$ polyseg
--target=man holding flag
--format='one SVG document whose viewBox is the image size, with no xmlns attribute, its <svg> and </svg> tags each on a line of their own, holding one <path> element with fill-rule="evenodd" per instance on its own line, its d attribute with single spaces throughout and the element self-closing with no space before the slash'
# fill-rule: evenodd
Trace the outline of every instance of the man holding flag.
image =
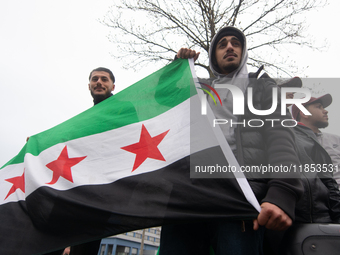
<svg viewBox="0 0 340 255">
<path fill-rule="evenodd" d="M 92 70 L 89 76 L 89 82 L 88 86 L 95 105 L 112 96 L 112 92 L 115 87 L 115 78 L 111 70 L 103 67 L 99 67 L 93 70 Z M 70 248 L 66 248 L 65 250 L 61 250 L 55 251 L 45 255 L 58 255 L 63 254 L 78 255 L 97 255 L 100 245 L 101 239 L 94 241 L 74 246 Z"/>
<path fill-rule="evenodd" d="M 241 166 L 262 165 L 280 166 L 293 165 L 300 165 L 295 149 L 293 132 L 288 128 L 280 126 L 280 123 L 271 125 L 266 124 L 260 127 L 247 127 L 240 123 L 245 123 L 254 116 L 249 111 L 247 107 L 244 115 L 239 117 L 233 115 L 233 98 L 230 90 L 221 87 L 225 84 L 235 85 L 245 93 L 248 86 L 253 88 L 253 104 L 256 109 L 269 109 L 272 102 L 272 88 L 276 87 L 275 82 L 266 74 L 257 79 L 261 69 L 255 74 L 248 73 L 246 64 L 248 56 L 245 36 L 241 31 L 233 27 L 227 27 L 220 30 L 212 40 L 209 54 L 210 68 L 216 78 L 203 81 L 216 90 L 222 100 L 221 105 L 214 103 L 212 98 L 208 96 L 208 101 L 214 114 L 217 119 L 230 119 L 237 123 L 237 127 L 225 124 L 220 126 L 227 141 Z M 208 254 L 210 246 L 214 251 L 216 255 L 221 254 L 235 255 L 244 254 L 262 254 L 262 247 L 263 233 L 260 226 L 275 230 L 284 230 L 291 226 L 294 215 L 295 205 L 303 192 L 303 188 L 298 174 L 290 174 L 287 179 L 285 174 L 270 175 L 267 179 L 256 174 L 246 173 L 246 176 L 257 199 L 261 204 L 261 211 L 252 224 L 250 219 L 242 218 L 235 220 L 219 221 L 163 226 L 161 240 L 160 255 L 167 255 Z M 199 53 L 189 49 L 182 48 L 177 54 L 176 58 L 198 58 Z M 285 117 L 280 115 L 280 106 L 275 112 L 265 118 L 281 120 Z M 240 215 L 244 214 L 240 211 Z"/>
<path fill-rule="evenodd" d="M 250 184 L 239 185 L 239 179 L 230 174 L 228 179 L 190 179 L 191 158 L 227 164 L 224 151 L 226 139 L 217 139 L 212 132 L 205 132 L 203 137 L 189 135 L 193 129 L 201 128 L 208 123 L 192 117 L 190 110 L 191 102 L 200 102 L 192 83 L 195 77 L 192 61 L 180 59 L 174 62 L 82 113 L 44 132 L 31 136 L 19 154 L 0 169 L 0 215 L 2 222 L 0 226 L 0 254 L 41 254 L 134 230 L 163 225 L 168 226 L 190 220 L 197 222 L 213 219 L 235 223 L 233 228 L 245 229 L 249 239 L 256 239 L 258 248 L 261 236 L 246 222 L 242 225 L 242 220 L 256 218 L 258 213 L 243 188 Z M 250 129 L 235 130 L 235 136 L 242 136 L 242 140 L 236 139 L 237 158 L 241 165 L 268 163 L 273 164 L 298 164 L 290 131 L 277 126 L 273 128 L 262 128 L 247 140 Z M 260 224 L 270 228 L 283 229 L 289 225 L 294 215 L 294 205 L 301 192 L 299 181 L 294 179 L 259 179 L 250 182 L 258 201 L 262 203 L 262 210 L 255 224 L 255 229 Z M 225 57 L 215 56 L 218 61 L 228 60 L 241 67 L 236 73 L 248 78 L 245 66 L 247 54 L 245 41 L 241 42 L 243 53 L 229 52 Z M 103 95 L 114 88 L 110 87 L 92 87 Z M 269 104 L 271 99 L 265 92 L 254 104 L 264 99 L 264 104 Z M 238 149 L 241 141 L 243 148 L 249 147 L 250 151 Z M 220 41 L 224 42 L 223 37 L 230 43 L 229 35 L 223 36 Z M 230 232 L 227 228 L 220 228 L 223 233 Z M 191 144 L 194 140 L 197 146 L 192 150 Z M 234 60 L 241 56 L 241 65 Z M 194 250 L 190 250 L 185 254 L 193 254 Z M 235 33 L 239 36 L 238 30 L 231 30 Z M 236 81 L 241 85 L 249 84 Z M 264 140 L 260 134 L 266 134 Z M 178 250 L 171 254 L 180 254 Z M 265 156 L 264 148 L 268 149 Z"/>
<path fill-rule="evenodd" d="M 89 78 L 89 84 L 88 84 L 91 95 L 93 98 L 94 105 L 95 105 L 112 96 L 112 92 L 115 87 L 115 78 L 111 70 L 103 67 L 99 67 L 91 71 Z M 71 247 L 70 255 L 78 255 L 76 254 L 83 255 L 87 254 L 90 255 L 97 255 L 100 246 L 101 240 L 100 238 L 99 240 Z"/>
</svg>

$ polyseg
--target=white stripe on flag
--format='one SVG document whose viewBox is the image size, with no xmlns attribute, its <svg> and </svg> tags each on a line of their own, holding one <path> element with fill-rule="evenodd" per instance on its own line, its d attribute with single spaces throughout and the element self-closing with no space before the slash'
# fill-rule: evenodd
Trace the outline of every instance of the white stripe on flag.
<svg viewBox="0 0 340 255">
<path fill-rule="evenodd" d="M 157 170 L 177 161 L 182 158 L 189 155 L 190 151 L 190 103 L 189 99 L 179 105 L 156 117 L 142 122 L 136 123 L 120 128 L 54 145 L 42 152 L 37 156 L 25 154 L 25 164 L 11 165 L 7 166 L 0 171 L 0 187 L 9 190 L 11 187 L 11 183 L 4 185 L 6 183 L 5 179 L 21 175 L 25 166 L 26 192 L 27 196 L 41 186 L 50 186 L 58 190 L 66 190 L 81 185 L 107 184 L 122 178 L 149 172 Z M 156 136 L 168 130 L 169 131 L 158 147 L 166 161 L 162 161 L 149 158 L 144 161 L 133 173 L 132 170 L 136 155 L 120 148 L 139 142 L 143 123 L 152 137 Z M 45 166 L 49 163 L 57 159 L 65 146 L 67 146 L 68 154 L 69 158 L 86 156 L 86 158 L 71 168 L 73 179 L 73 183 L 61 177 L 56 183 L 51 185 L 47 184 L 51 181 L 53 172 Z M 0 204 L 15 200 L 10 199 L 11 195 L 8 199 L 0 198 Z M 10 168 L 16 169 L 11 171 L 14 175 L 8 174 Z M 3 195 L 9 191 L 2 191 Z M 2 173 L 8 173 L 7 176 L 3 175 Z M 24 196 L 19 199 L 23 200 Z"/>
</svg>

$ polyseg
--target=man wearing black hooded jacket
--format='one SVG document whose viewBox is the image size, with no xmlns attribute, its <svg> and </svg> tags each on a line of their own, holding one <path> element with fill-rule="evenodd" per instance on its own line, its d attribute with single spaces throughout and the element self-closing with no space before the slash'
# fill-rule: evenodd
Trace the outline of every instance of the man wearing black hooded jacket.
<svg viewBox="0 0 340 255">
<path fill-rule="evenodd" d="M 303 190 L 298 174 L 288 176 L 293 178 L 285 178 L 285 175 L 271 176 L 267 178 L 251 174 L 245 174 L 261 206 L 261 211 L 256 219 L 230 220 L 214 222 L 194 223 L 167 226 L 163 226 L 161 236 L 160 255 L 186 255 L 190 254 L 197 255 L 207 255 L 211 246 L 216 255 L 225 254 L 262 254 L 263 226 L 269 229 L 282 230 L 287 229 L 292 223 L 296 203 L 302 194 Z M 209 54 L 210 68 L 216 78 L 204 81 L 214 87 L 219 84 L 232 84 L 242 90 L 246 97 L 247 88 L 251 87 L 253 91 L 253 104 L 256 109 L 270 109 L 272 102 L 272 89 L 276 87 L 275 81 L 265 74 L 258 80 L 259 71 L 253 74 L 249 74 L 247 68 L 247 60 L 248 56 L 245 36 L 241 31 L 233 27 L 227 27 L 220 30 L 215 36 L 211 43 Z M 268 165 L 275 166 L 300 165 L 295 150 L 293 131 L 288 128 L 281 126 L 280 121 L 273 123 L 265 123 L 261 128 L 240 125 L 236 126 L 222 125 L 221 128 L 227 141 L 241 166 L 253 166 Z M 246 106 L 244 115 L 238 117 L 232 114 L 233 99 L 229 89 L 216 89 L 223 102 L 222 105 L 215 106 L 211 98 L 207 99 L 217 119 L 228 119 L 238 122 L 247 121 L 251 119 L 259 119 Z M 177 54 L 177 58 L 192 58 L 197 59 L 199 54 L 192 50 L 183 48 Z M 289 119 L 291 116 L 280 116 L 281 107 L 277 107 L 276 111 L 266 118 L 271 119 Z"/>
</svg>

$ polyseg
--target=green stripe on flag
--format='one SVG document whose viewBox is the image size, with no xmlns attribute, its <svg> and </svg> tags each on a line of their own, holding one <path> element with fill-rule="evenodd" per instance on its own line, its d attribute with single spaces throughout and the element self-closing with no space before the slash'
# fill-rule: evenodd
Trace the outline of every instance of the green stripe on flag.
<svg viewBox="0 0 340 255">
<path fill-rule="evenodd" d="M 166 66 L 97 105 L 78 115 L 52 128 L 31 137 L 19 154 L 2 167 L 11 164 L 23 163 L 26 152 L 36 156 L 39 155 L 42 151 L 56 144 L 91 135 L 104 132 L 131 124 L 147 120 L 165 112 L 188 99 L 192 95 L 194 90 L 190 91 L 190 87 L 192 76 L 188 60 L 179 59 Z"/>
</svg>

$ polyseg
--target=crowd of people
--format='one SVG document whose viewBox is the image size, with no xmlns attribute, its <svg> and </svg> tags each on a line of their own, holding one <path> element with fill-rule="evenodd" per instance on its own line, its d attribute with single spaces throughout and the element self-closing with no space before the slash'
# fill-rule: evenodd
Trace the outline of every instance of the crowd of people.
<svg viewBox="0 0 340 255">
<path fill-rule="evenodd" d="M 162 227 L 159 255 L 205 255 L 212 254 L 241 255 L 279 254 L 283 251 L 280 247 L 290 245 L 283 242 L 285 231 L 298 223 L 340 223 L 340 194 L 339 190 L 340 176 L 338 169 L 340 162 L 340 136 L 322 132 L 321 129 L 328 126 L 328 113 L 326 109 L 333 101 L 330 93 L 317 98 L 313 97 L 303 105 L 311 115 L 303 113 L 297 105 L 293 105 L 286 109 L 286 115 L 281 114 L 280 106 L 267 118 L 281 120 L 293 117 L 298 125 L 292 128 L 283 127 L 279 121 L 256 128 L 242 126 L 232 127 L 228 125 L 221 126 L 225 138 L 236 157 L 239 165 L 288 165 L 321 167 L 321 171 L 299 171 L 289 176 L 282 174 L 261 178 L 250 173 L 245 175 L 257 199 L 261 205 L 261 210 L 256 219 L 244 219 L 188 223 L 168 225 Z M 243 116 L 233 115 L 233 95 L 229 90 L 217 88 L 219 84 L 230 84 L 236 86 L 246 94 L 247 88 L 253 88 L 253 106 L 257 109 L 270 109 L 272 102 L 272 89 L 278 87 L 302 87 L 302 81 L 298 76 L 278 84 L 265 73 L 261 75 L 262 67 L 254 73 L 249 73 L 247 67 L 248 54 L 246 37 L 242 31 L 234 27 L 226 27 L 217 32 L 210 45 L 209 56 L 209 64 L 214 77 L 203 81 L 218 91 L 223 103 L 217 107 L 209 96 L 207 100 L 216 118 L 238 121 L 250 119 L 254 117 L 247 107 Z M 108 68 L 96 68 L 89 75 L 89 88 L 95 105 L 111 96 L 115 86 L 115 78 Z M 100 240 L 59 251 L 49 254 L 98 254 Z M 183 48 L 178 51 L 176 58 L 198 58 L 200 53 L 191 49 Z M 291 92 L 281 96 L 293 98 L 295 94 Z"/>
</svg>

